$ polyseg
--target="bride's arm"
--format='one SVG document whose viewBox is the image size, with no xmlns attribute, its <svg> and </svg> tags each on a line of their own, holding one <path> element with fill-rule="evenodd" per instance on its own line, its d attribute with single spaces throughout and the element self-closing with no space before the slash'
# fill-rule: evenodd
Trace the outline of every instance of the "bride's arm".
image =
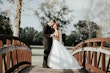
<svg viewBox="0 0 110 73">
<path fill-rule="evenodd" d="M 55 36 L 56 40 L 60 41 L 60 37 L 58 36 L 60 36 L 58 31 L 57 34 Z"/>
<path fill-rule="evenodd" d="M 51 34 L 54 35 L 52 37 L 59 41 L 60 41 L 59 35 L 60 34 L 56 33 Z"/>
</svg>

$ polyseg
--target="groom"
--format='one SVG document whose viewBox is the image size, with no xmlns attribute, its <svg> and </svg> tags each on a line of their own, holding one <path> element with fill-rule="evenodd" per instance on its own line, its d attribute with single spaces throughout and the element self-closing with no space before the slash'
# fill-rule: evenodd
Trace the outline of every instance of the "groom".
<svg viewBox="0 0 110 73">
<path fill-rule="evenodd" d="M 50 52 L 52 44 L 52 27 L 54 26 L 55 22 L 56 21 L 52 20 L 46 25 L 44 25 L 43 30 L 43 43 L 44 49 L 44 53 L 43 66 L 45 68 L 49 68 L 47 64 L 48 56 Z"/>
</svg>

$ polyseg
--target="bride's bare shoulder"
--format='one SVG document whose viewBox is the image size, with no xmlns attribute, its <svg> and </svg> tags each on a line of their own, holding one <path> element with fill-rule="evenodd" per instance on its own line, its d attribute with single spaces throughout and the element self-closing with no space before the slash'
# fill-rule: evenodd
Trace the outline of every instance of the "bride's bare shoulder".
<svg viewBox="0 0 110 73">
<path fill-rule="evenodd" d="M 57 39 L 59 42 L 59 36 L 60 38 L 59 32 L 58 30 L 57 33 Z"/>
</svg>

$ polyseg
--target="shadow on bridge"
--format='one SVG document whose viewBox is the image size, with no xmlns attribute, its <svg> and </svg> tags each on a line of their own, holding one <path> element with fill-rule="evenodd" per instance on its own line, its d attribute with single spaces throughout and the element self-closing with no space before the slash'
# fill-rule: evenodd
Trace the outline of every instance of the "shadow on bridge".
<svg viewBox="0 0 110 73">
<path fill-rule="evenodd" d="M 23 69 L 20 71 L 18 72 L 21 73 L 89 73 L 89 71 L 88 71 L 84 68 L 78 70 L 76 69 L 53 69 L 47 68 L 43 68 L 39 66 L 31 66 L 27 67 Z"/>
</svg>

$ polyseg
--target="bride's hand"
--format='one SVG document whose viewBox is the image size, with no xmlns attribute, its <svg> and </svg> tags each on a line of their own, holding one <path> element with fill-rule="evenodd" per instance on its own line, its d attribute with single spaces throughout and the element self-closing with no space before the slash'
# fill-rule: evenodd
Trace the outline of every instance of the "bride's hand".
<svg viewBox="0 0 110 73">
<path fill-rule="evenodd" d="M 54 37 L 55 35 L 56 34 L 51 34 L 50 37 Z"/>
</svg>

